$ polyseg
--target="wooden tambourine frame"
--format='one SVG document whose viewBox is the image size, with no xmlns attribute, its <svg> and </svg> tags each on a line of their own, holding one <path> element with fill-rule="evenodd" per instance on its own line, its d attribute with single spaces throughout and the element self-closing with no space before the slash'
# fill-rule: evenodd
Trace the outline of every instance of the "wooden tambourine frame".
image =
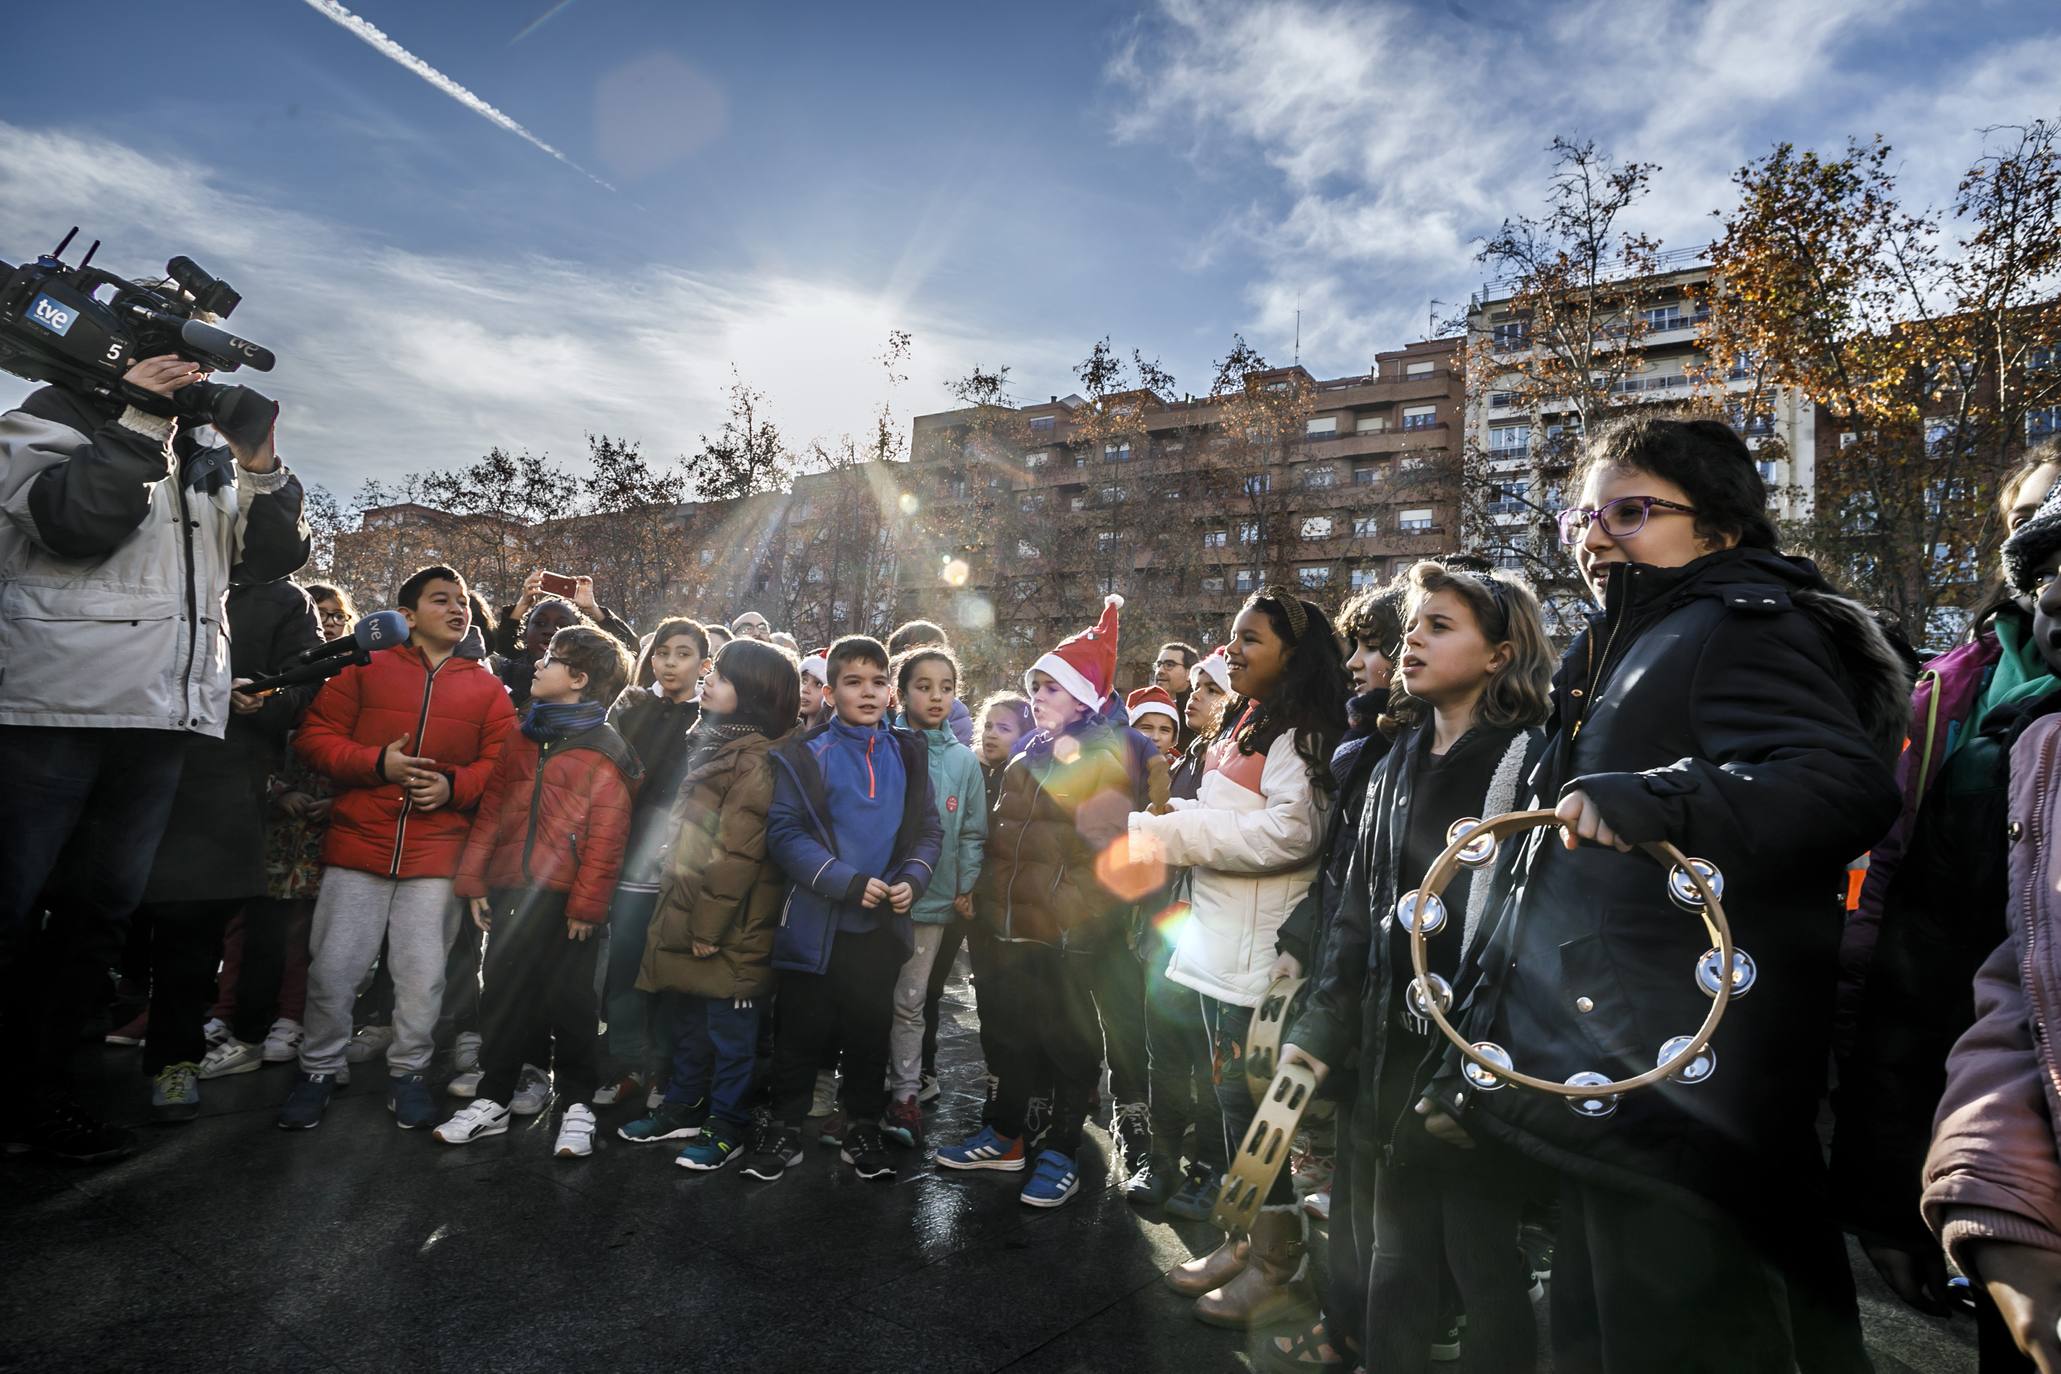
<svg viewBox="0 0 2061 1374">
<path fill-rule="evenodd" d="M 1213 1208 L 1211 1222 L 1232 1234 L 1249 1231 L 1280 1170 L 1286 1167 L 1293 1139 L 1303 1115 L 1314 1100 L 1317 1086 L 1315 1074 L 1302 1064 L 1281 1065 L 1258 1105 L 1256 1116 L 1227 1171 Z"/>
<path fill-rule="evenodd" d="M 1500 1082 L 1575 1100 L 1609 1098 L 1663 1081 L 1699 1059 L 1717 1028 L 1733 996 L 1735 946 L 1719 895 L 1697 864 L 1665 840 L 1638 846 L 1658 861 L 1678 868 L 1690 879 L 1701 899 L 1700 916 L 1720 956 L 1720 975 L 1706 1019 L 1684 1047 L 1641 1074 L 1618 1082 L 1601 1078 L 1578 1085 L 1541 1079 L 1485 1057 L 1451 1025 L 1436 998 L 1426 994 L 1413 999 L 1413 1008 L 1424 1013 L 1467 1062 Z M 1543 826 L 1559 826 L 1555 811 L 1541 809 L 1502 814 L 1456 835 L 1433 864 L 1418 892 L 1439 899 L 1462 863 L 1462 851 L 1477 843 L 1484 833 L 1494 836 L 1498 845 L 1510 834 Z M 1427 989 L 1426 933 L 1420 919 L 1408 923 L 1414 988 Z M 1490 861 L 1484 857 L 1475 862 L 1483 867 Z"/>
</svg>

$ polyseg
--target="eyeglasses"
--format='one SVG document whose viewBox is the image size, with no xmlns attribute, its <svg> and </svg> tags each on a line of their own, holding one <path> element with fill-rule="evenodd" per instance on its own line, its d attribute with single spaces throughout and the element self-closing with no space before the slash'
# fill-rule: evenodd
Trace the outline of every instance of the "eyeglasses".
<svg viewBox="0 0 2061 1374">
<path fill-rule="evenodd" d="M 1636 495 L 1617 498 L 1597 508 L 1571 507 L 1558 512 L 1557 518 L 1562 544 L 1573 545 L 1582 541 L 1591 522 L 1599 521 L 1606 535 L 1614 539 L 1630 538 L 1642 531 L 1655 507 L 1667 512 L 1691 515 L 1698 514 L 1694 508 L 1657 497 Z"/>
<path fill-rule="evenodd" d="M 320 619 L 323 624 L 347 624 L 351 620 L 347 613 L 339 611 L 321 613 Z"/>
</svg>

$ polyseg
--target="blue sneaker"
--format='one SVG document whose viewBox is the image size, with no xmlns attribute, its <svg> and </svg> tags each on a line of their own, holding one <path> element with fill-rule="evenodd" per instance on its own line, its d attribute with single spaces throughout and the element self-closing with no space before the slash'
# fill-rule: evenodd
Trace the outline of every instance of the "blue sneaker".
<svg viewBox="0 0 2061 1374">
<path fill-rule="evenodd" d="M 618 1134 L 622 1139 L 635 1143 L 648 1143 L 676 1139 L 691 1139 L 699 1134 L 709 1115 L 709 1107 L 705 1098 L 692 1103 L 662 1102 L 646 1114 L 619 1127 Z"/>
<path fill-rule="evenodd" d="M 678 1166 L 694 1171 L 714 1171 L 722 1169 L 737 1155 L 738 1145 L 733 1131 L 721 1124 L 710 1124 L 700 1130 L 699 1134 L 676 1155 L 675 1162 Z"/>
<path fill-rule="evenodd" d="M 1027 1205 L 1044 1208 L 1058 1207 L 1070 1199 L 1079 1189 L 1079 1176 L 1073 1158 L 1056 1151 L 1046 1150 L 1038 1155 L 1032 1177 L 1020 1193 L 1020 1201 Z"/>
<path fill-rule="evenodd" d="M 389 1082 L 388 1107 L 401 1129 L 419 1129 L 435 1124 L 437 1116 L 435 1106 L 423 1074 L 390 1075 Z"/>
<path fill-rule="evenodd" d="M 300 1073 L 275 1123 L 282 1129 L 310 1129 L 319 1126 L 323 1113 L 338 1085 L 334 1074 L 318 1074 Z"/>
<path fill-rule="evenodd" d="M 990 1170 L 1014 1172 L 1022 1171 L 1027 1164 L 1022 1140 L 1001 1135 L 990 1125 L 984 1125 L 976 1135 L 956 1145 L 939 1147 L 934 1154 L 935 1162 L 941 1167 L 963 1170 Z"/>
</svg>

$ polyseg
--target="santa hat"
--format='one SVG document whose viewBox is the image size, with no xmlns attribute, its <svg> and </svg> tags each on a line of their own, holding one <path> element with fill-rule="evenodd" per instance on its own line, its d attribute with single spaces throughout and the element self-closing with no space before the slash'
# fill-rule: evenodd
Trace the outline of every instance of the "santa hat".
<svg viewBox="0 0 2061 1374">
<path fill-rule="evenodd" d="M 799 667 L 800 673 L 813 677 L 820 683 L 828 685 L 828 648 L 820 648 L 815 650 L 807 657 L 801 660 Z"/>
<path fill-rule="evenodd" d="M 1173 697 L 1159 686 L 1150 686 L 1131 692 L 1125 700 L 1129 721 L 1135 726 L 1143 715 L 1158 713 L 1173 721 L 1177 730 L 1181 723 Z"/>
<path fill-rule="evenodd" d="M 1220 646 L 1212 651 L 1209 655 L 1199 660 L 1192 671 L 1208 677 L 1220 691 L 1227 695 L 1231 695 L 1230 672 L 1226 655 L 1227 646 Z"/>
<path fill-rule="evenodd" d="M 1066 692 L 1092 712 L 1100 709 L 1111 694 L 1116 664 L 1118 639 L 1118 612 L 1125 598 L 1113 593 L 1107 596 L 1098 624 L 1062 641 L 1054 650 L 1043 655 L 1025 675 L 1026 691 L 1033 691 L 1031 675 L 1040 671 L 1055 679 Z"/>
</svg>

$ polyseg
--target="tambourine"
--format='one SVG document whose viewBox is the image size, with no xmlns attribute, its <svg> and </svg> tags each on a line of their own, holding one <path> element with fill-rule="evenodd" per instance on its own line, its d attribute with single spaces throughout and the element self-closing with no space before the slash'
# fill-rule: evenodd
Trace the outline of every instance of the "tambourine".
<svg viewBox="0 0 2061 1374">
<path fill-rule="evenodd" d="M 1286 1166 L 1297 1127 L 1315 1097 L 1317 1085 L 1314 1073 L 1301 1063 L 1281 1066 L 1258 1104 L 1257 1113 L 1223 1179 L 1211 1215 L 1211 1222 L 1230 1234 L 1250 1231 L 1280 1170 Z"/>
<path fill-rule="evenodd" d="M 1279 1059 L 1279 1053 L 1294 1012 L 1299 1009 L 1299 999 L 1308 982 L 1306 978 L 1284 978 L 1271 983 L 1251 1021 L 1244 1058 L 1244 1069 L 1247 1086 L 1256 1103 L 1264 1098 L 1274 1078 Z"/>
<path fill-rule="evenodd" d="M 1551 809 L 1507 813 L 1487 820 L 1460 819 L 1448 831 L 1448 846 L 1434 862 L 1421 887 L 1399 898 L 1394 917 L 1409 933 L 1414 976 L 1407 991 L 1410 1008 L 1431 1022 L 1464 1057 L 1463 1075 L 1476 1091 L 1489 1092 L 1513 1085 L 1563 1097 L 1576 1114 L 1599 1119 L 1615 1112 L 1620 1095 L 1667 1079 L 1684 1085 L 1705 1082 L 1716 1070 L 1716 1052 L 1708 1046 L 1732 998 L 1747 994 L 1757 977 L 1753 959 L 1735 946 L 1721 903 L 1723 876 L 1712 863 L 1686 856 L 1665 840 L 1638 846 L 1670 867 L 1665 881 L 1671 901 L 1702 920 L 1713 944 L 1696 962 L 1692 977 L 1712 1003 L 1703 1023 L 1692 1035 L 1672 1037 L 1658 1048 L 1655 1067 L 1630 1078 L 1616 1081 L 1597 1071 L 1578 1072 L 1560 1083 L 1519 1072 L 1508 1049 L 1489 1041 L 1469 1042 L 1445 1018 L 1453 998 L 1450 984 L 1427 968 L 1426 941 L 1447 926 L 1447 913 L 1441 895 L 1459 867 L 1487 868 L 1503 838 L 1518 831 L 1561 824 Z"/>
</svg>

